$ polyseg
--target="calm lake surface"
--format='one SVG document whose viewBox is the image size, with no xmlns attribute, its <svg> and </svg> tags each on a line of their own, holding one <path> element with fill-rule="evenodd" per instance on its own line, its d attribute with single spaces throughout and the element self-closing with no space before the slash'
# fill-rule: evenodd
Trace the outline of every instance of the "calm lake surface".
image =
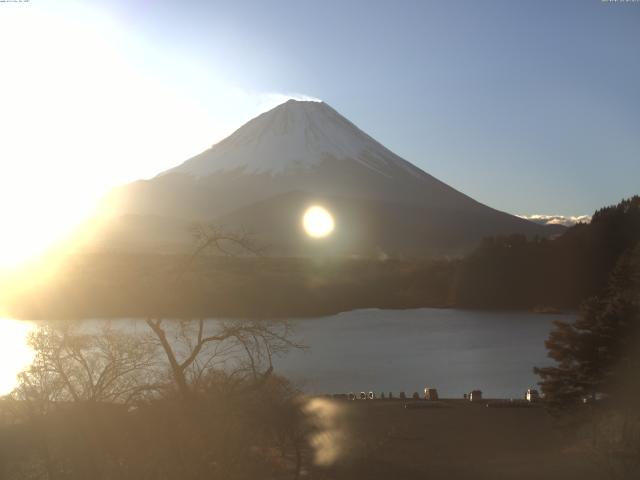
<svg viewBox="0 0 640 480">
<path fill-rule="evenodd" d="M 516 312 L 484 312 L 447 309 L 381 310 L 369 309 L 347 312 L 323 318 L 292 320 L 297 340 L 309 347 L 305 350 L 293 352 L 284 357 L 274 359 L 275 371 L 291 380 L 304 391 L 310 393 L 342 393 L 366 391 L 392 393 L 422 391 L 425 386 L 437 387 L 441 396 L 456 398 L 473 389 L 481 389 L 486 397 L 520 398 L 527 388 L 536 386 L 537 379 L 532 370 L 534 366 L 544 366 L 553 363 L 547 358 L 544 344 L 554 320 L 572 320 L 575 315 L 545 315 Z M 0 371 L 0 393 L 7 393 L 12 387 L 17 372 L 28 365 L 31 356 L 26 345 L 27 326 L 36 323 L 4 320 L 1 324 L 5 365 Z M 147 332 L 147 327 L 141 319 L 120 319 L 111 322 L 127 330 Z M 83 321 L 84 328 L 98 331 L 102 320 Z"/>
<path fill-rule="evenodd" d="M 276 362 L 276 370 L 310 393 L 343 393 L 364 391 L 405 393 L 420 392 L 426 385 L 438 388 L 440 395 L 455 398 L 478 387 L 488 397 L 521 397 L 527 388 L 536 386 L 537 379 L 532 370 L 534 366 L 550 365 L 544 344 L 554 320 L 572 320 L 574 315 L 545 315 L 524 313 L 486 312 L 446 309 L 384 310 L 371 309 L 347 312 L 329 317 L 295 321 L 297 336 L 310 347 L 307 351 L 292 353 Z"/>
</svg>

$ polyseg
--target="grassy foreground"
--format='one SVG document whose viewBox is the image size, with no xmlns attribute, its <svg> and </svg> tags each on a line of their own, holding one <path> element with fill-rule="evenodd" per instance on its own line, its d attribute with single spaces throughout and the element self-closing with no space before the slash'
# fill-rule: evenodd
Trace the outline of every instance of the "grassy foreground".
<svg viewBox="0 0 640 480">
<path fill-rule="evenodd" d="M 340 451 L 335 452 L 335 462 L 325 468 L 326 478 L 345 479 L 363 478 L 372 479 L 416 479 L 421 478 L 444 479 L 586 479 L 607 478 L 581 452 L 569 446 L 576 443 L 555 428 L 553 420 L 542 407 L 520 408 L 487 408 L 484 403 L 474 404 L 461 400 L 444 400 L 430 408 L 404 409 L 402 401 L 342 401 L 326 400 L 335 410 L 335 416 L 325 434 L 325 442 Z"/>
</svg>

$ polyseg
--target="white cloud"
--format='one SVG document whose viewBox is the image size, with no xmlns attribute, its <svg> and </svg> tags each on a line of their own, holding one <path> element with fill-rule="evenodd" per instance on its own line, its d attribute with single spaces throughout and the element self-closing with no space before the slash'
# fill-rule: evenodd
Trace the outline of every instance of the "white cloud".
<svg viewBox="0 0 640 480">
<path fill-rule="evenodd" d="M 272 109 L 289 100 L 307 101 L 318 102 L 322 102 L 321 99 L 308 95 L 297 93 L 257 93 L 245 92 L 247 102 L 252 102 L 253 108 L 249 110 L 253 117 Z"/>
<path fill-rule="evenodd" d="M 569 227 L 579 223 L 589 223 L 591 220 L 591 216 L 587 215 L 574 216 L 556 215 L 536 214 L 531 215 L 517 215 L 521 218 L 543 225 L 561 225 Z"/>
</svg>

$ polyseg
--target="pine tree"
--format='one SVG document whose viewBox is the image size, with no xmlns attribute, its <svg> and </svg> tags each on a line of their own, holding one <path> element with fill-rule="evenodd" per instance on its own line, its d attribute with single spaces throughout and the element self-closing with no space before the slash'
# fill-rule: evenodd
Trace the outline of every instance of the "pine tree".
<svg viewBox="0 0 640 480">
<path fill-rule="evenodd" d="M 637 367 L 638 360 L 637 349 L 638 334 L 640 330 L 640 242 L 634 249 L 623 254 L 619 260 L 602 295 L 590 298 L 582 304 L 579 318 L 572 323 L 557 322 L 546 343 L 550 357 L 557 362 L 556 366 L 533 369 L 541 378 L 540 386 L 551 409 L 557 412 L 572 410 L 586 399 L 594 400 L 600 395 L 610 395 L 620 387 L 623 375 Z"/>
</svg>

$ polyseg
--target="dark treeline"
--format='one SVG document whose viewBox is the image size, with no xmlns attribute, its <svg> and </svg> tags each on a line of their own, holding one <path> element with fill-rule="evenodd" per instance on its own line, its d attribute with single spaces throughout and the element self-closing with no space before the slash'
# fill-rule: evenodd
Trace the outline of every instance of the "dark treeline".
<svg viewBox="0 0 640 480">
<path fill-rule="evenodd" d="M 52 279 L 13 298 L 12 315 L 26 319 L 144 317 L 150 312 L 167 317 L 184 318 L 211 316 L 262 318 L 320 316 L 357 308 L 406 308 L 427 306 L 448 306 L 449 289 L 453 276 L 452 263 L 447 261 L 408 262 L 389 260 L 384 262 L 344 259 L 259 258 L 214 256 L 201 258 L 191 271 L 177 282 L 176 273 L 187 261 L 186 257 L 149 255 L 106 254 L 77 257 Z"/>
<path fill-rule="evenodd" d="M 453 303 L 458 306 L 477 308 L 529 309 L 538 307 L 577 308 L 581 301 L 600 292 L 605 286 L 608 278 L 620 256 L 640 242 L 640 197 L 635 196 L 614 206 L 603 208 L 595 212 L 590 224 L 577 224 L 555 239 L 537 239 L 530 240 L 518 235 L 486 239 L 481 246 L 458 265 L 452 287 Z"/>
<path fill-rule="evenodd" d="M 634 248 L 627 250 L 621 255 L 609 277 L 604 289 L 582 302 L 578 317 L 570 322 L 556 321 L 554 329 L 545 343 L 554 365 L 533 369 L 541 378 L 540 383 L 547 408 L 557 419 L 565 432 L 573 435 L 577 440 L 575 448 L 587 452 L 589 461 L 601 471 L 602 478 L 621 479 L 640 479 L 640 386 L 638 374 L 640 366 L 640 241 Z"/>
<path fill-rule="evenodd" d="M 518 235 L 486 238 L 476 250 L 463 259 L 421 260 L 378 260 L 323 258 L 308 259 L 245 256 L 235 257 L 207 256 L 200 259 L 178 283 L 175 272 L 180 271 L 189 257 L 171 255 L 147 255 L 117 253 L 75 256 L 54 279 L 24 291 L 13 299 L 11 313 L 21 319 L 144 316 L 149 312 L 178 318 L 195 316 L 272 317 L 320 316 L 357 308 L 393 308 L 448 307 L 491 309 L 577 309 L 581 301 L 601 291 L 619 256 L 640 241 L 640 197 L 635 197 L 596 211 L 590 224 L 578 224 L 554 239 L 528 238 Z"/>
</svg>

